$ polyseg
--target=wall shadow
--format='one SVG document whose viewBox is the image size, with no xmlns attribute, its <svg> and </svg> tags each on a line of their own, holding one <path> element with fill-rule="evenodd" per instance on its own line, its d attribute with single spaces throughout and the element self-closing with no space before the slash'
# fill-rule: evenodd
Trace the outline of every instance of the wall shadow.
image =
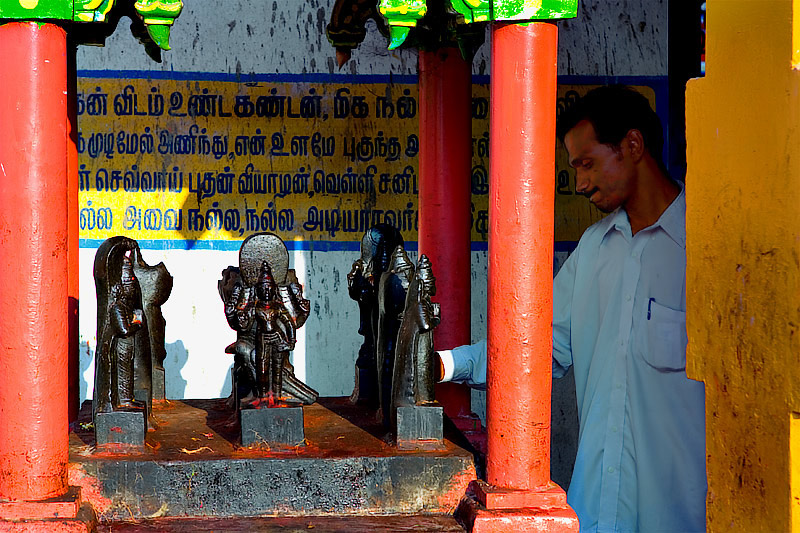
<svg viewBox="0 0 800 533">
<path fill-rule="evenodd" d="M 164 362 L 165 374 L 165 388 L 166 398 L 171 399 L 184 399 L 187 382 L 181 375 L 181 371 L 188 361 L 188 351 L 181 340 L 171 343 L 165 343 L 166 355 Z"/>
<path fill-rule="evenodd" d="M 82 341 L 79 345 L 79 396 L 81 405 L 85 400 L 90 399 L 89 394 L 90 382 L 85 376 L 86 371 L 93 366 L 94 360 L 94 351 L 91 349 L 86 341 Z M 93 382 L 91 387 L 93 390 Z"/>
</svg>

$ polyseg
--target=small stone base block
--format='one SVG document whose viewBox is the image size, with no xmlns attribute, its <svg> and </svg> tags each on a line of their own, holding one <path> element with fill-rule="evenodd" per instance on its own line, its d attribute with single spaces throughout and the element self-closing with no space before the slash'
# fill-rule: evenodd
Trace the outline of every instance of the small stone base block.
<svg viewBox="0 0 800 533">
<path fill-rule="evenodd" d="M 80 488 L 71 486 L 65 495 L 40 501 L 0 501 L 0 520 L 48 519 L 57 518 L 76 518 L 80 503 Z"/>
<path fill-rule="evenodd" d="M 443 408 L 439 405 L 427 405 L 425 406 L 406 406 L 397 408 L 397 444 L 402 449 L 426 444 L 433 445 L 441 445 L 443 440 Z"/>
<path fill-rule="evenodd" d="M 161 368 L 152 368 L 152 400 L 165 400 L 165 369 Z"/>
<path fill-rule="evenodd" d="M 467 496 L 462 501 L 456 513 L 456 517 L 473 533 L 507 533 L 512 531 L 516 533 L 577 533 L 580 529 L 578 519 L 574 511 L 568 505 L 558 506 L 552 506 L 546 501 L 539 505 L 529 507 L 513 509 L 487 509 L 473 497 Z"/>
<path fill-rule="evenodd" d="M 552 482 L 546 487 L 540 490 L 520 490 L 493 486 L 482 480 L 478 480 L 472 483 L 471 488 L 479 502 L 488 509 L 514 509 L 545 506 L 552 507 L 567 507 L 566 493 L 560 486 Z"/>
<path fill-rule="evenodd" d="M 80 507 L 77 517 L 65 519 L 63 518 L 41 519 L 27 519 L 16 521 L 7 521 L 0 519 L 0 530 L 4 533 L 91 533 L 97 531 L 97 522 L 96 515 L 92 507 L 89 503 L 83 503 Z"/>
<path fill-rule="evenodd" d="M 114 411 L 107 413 L 97 413 L 95 417 L 95 430 L 96 442 L 98 446 L 114 443 L 135 446 L 144 446 L 145 442 L 146 428 L 146 419 L 143 411 Z"/>
<path fill-rule="evenodd" d="M 262 444 L 284 446 L 292 446 L 303 445 L 305 441 L 303 407 L 266 407 L 264 408 L 243 408 L 240 412 L 242 446 L 247 447 Z"/>
</svg>

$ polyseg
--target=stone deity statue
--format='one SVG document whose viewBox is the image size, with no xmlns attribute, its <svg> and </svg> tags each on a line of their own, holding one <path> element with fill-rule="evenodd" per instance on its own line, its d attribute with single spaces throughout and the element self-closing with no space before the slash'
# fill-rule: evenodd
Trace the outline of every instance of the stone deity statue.
<svg viewBox="0 0 800 533">
<path fill-rule="evenodd" d="M 97 298 L 97 340 L 93 413 L 146 409 L 149 414 L 152 399 L 164 399 L 164 378 L 163 363 L 166 352 L 164 344 L 166 322 L 160 308 L 168 299 L 172 286 L 172 278 L 163 263 L 151 267 L 144 261 L 137 242 L 127 237 L 115 236 L 101 243 L 95 256 L 94 273 Z"/>
<path fill-rule="evenodd" d="M 361 242 L 361 257 L 354 262 L 351 270 L 347 277 L 350 297 L 359 303 L 359 326 L 358 333 L 364 337 L 356 362 L 355 383 L 354 391 L 351 397 L 352 402 L 361 402 L 375 408 L 379 403 L 379 376 L 378 369 L 381 364 L 377 359 L 378 316 L 378 287 L 382 274 L 390 268 L 391 255 L 396 246 L 404 244 L 400 231 L 390 225 L 381 223 L 369 229 L 364 235 Z"/>
<path fill-rule="evenodd" d="M 392 404 L 390 414 L 394 419 L 398 407 L 433 405 L 435 401 L 434 395 L 435 377 L 435 356 L 433 344 L 433 329 L 440 323 L 439 307 L 429 299 L 436 293 L 435 279 L 433 275 L 430 262 L 426 256 L 422 255 L 419 260 L 416 271 L 408 288 L 406 302 L 401 325 L 397 337 L 392 387 Z"/>
<path fill-rule="evenodd" d="M 114 237 L 101 244 L 96 255 L 94 269 L 98 304 L 97 323 L 97 341 L 93 414 L 129 410 L 145 410 L 150 398 L 142 397 L 135 399 L 135 374 L 148 375 L 151 361 L 149 335 L 142 305 L 141 291 L 134 273 L 132 256 L 135 249 L 135 241 L 124 237 Z M 139 385 L 148 392 L 149 383 Z M 136 373 L 135 365 L 145 370 Z"/>
<path fill-rule="evenodd" d="M 282 399 L 282 370 L 284 366 L 284 361 L 288 361 L 289 352 L 294 349 L 296 342 L 296 331 L 290 315 L 279 298 L 277 288 L 270 268 L 267 262 L 263 262 L 258 282 L 256 286 L 256 300 L 254 306 L 254 313 L 256 321 L 256 389 L 260 398 Z"/>
<path fill-rule="evenodd" d="M 228 323 L 237 333 L 237 340 L 225 349 L 226 353 L 234 353 L 233 378 L 233 398 L 236 409 L 241 408 L 242 399 L 251 403 L 263 401 L 310 404 L 316 401 L 318 394 L 295 376 L 288 356 L 296 342 L 296 330 L 303 326 L 310 312 L 310 302 L 302 297 L 302 289 L 293 270 L 288 268 L 288 251 L 278 236 L 268 233 L 259 233 L 245 239 L 240 250 L 240 266 L 226 268 L 218 285 Z"/>
<path fill-rule="evenodd" d="M 376 351 L 377 372 L 379 377 L 379 403 L 384 424 L 389 426 L 396 343 L 406 301 L 406 294 L 414 273 L 414 266 L 408 257 L 403 246 L 397 246 L 393 251 L 388 270 L 381 275 L 378 287 L 378 309 Z"/>
</svg>

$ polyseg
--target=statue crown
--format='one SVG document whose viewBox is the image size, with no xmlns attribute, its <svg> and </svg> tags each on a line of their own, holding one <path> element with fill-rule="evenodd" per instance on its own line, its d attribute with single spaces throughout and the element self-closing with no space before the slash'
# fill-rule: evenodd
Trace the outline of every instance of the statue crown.
<svg viewBox="0 0 800 533">
<path fill-rule="evenodd" d="M 413 268 L 413 264 L 409 259 L 403 247 L 399 245 L 394 249 L 392 256 L 392 269 L 395 271 L 401 271 L 408 270 Z"/>
<path fill-rule="evenodd" d="M 420 258 L 418 264 L 417 271 L 417 275 L 420 280 L 425 282 L 434 281 L 435 279 L 434 275 L 433 275 L 431 263 L 427 256 L 423 254 Z"/>
</svg>

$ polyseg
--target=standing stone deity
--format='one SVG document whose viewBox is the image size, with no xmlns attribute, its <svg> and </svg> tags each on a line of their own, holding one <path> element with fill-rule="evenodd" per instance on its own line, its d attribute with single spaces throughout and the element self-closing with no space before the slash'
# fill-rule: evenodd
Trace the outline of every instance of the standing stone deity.
<svg viewBox="0 0 800 533">
<path fill-rule="evenodd" d="M 406 303 L 406 294 L 410 283 L 414 275 L 414 266 L 408 257 L 402 245 L 394 248 L 388 270 L 382 274 L 378 287 L 378 309 L 376 357 L 377 371 L 379 378 L 379 403 L 384 424 L 389 427 L 390 417 L 396 343 Z"/>
<path fill-rule="evenodd" d="M 435 279 L 433 275 L 430 262 L 426 256 L 422 255 L 408 289 L 403 318 L 397 338 L 392 388 L 392 401 L 391 416 L 395 417 L 397 408 L 402 407 L 434 405 L 435 367 L 436 361 L 433 344 L 433 329 L 440 323 L 439 306 L 429 299 L 436 294 Z"/>
<path fill-rule="evenodd" d="M 379 312 L 378 299 L 378 287 L 383 273 L 389 270 L 393 250 L 404 242 L 399 231 L 391 225 L 380 223 L 369 229 L 364 235 L 361 242 L 361 257 L 355 261 L 347 277 L 349 296 L 359 304 L 359 326 L 358 333 L 364 337 L 356 362 L 355 385 L 351 401 L 364 403 L 372 407 L 379 405 L 380 374 L 378 370 L 382 364 L 377 359 L 378 316 Z"/>
<path fill-rule="evenodd" d="M 130 410 L 144 410 L 150 398 L 141 397 L 135 400 L 135 366 L 145 366 L 145 373 L 151 367 L 150 343 L 146 320 L 142 307 L 141 291 L 134 273 L 132 258 L 136 242 L 124 237 L 115 237 L 106 241 L 99 247 L 95 260 L 94 272 L 96 284 L 98 307 L 97 347 L 95 365 L 95 380 L 93 414 Z"/>
</svg>

